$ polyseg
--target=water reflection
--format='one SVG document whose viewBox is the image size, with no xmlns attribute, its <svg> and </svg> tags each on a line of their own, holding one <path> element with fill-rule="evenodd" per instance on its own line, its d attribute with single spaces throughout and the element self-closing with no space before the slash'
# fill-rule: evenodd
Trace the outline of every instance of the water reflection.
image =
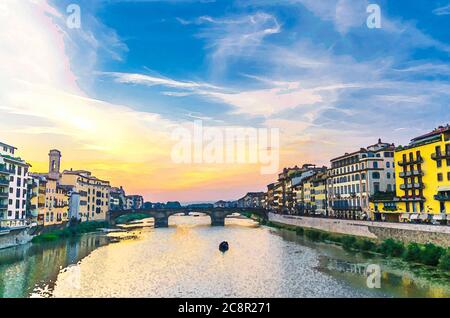
<svg viewBox="0 0 450 318">
<path fill-rule="evenodd" d="M 61 269 L 77 262 L 85 257 L 93 250 L 103 245 L 107 244 L 107 238 L 103 236 L 93 235 L 86 235 L 81 238 L 37 245 L 31 244 L 3 250 L 0 250 L 0 297 L 27 297 L 32 293 L 34 289 L 53 284 L 57 276 Z"/>
<path fill-rule="evenodd" d="M 31 245 L 0 251 L 0 296 L 5 297 L 43 296 L 68 297 L 376 297 L 450 297 L 450 284 L 422 279 L 409 270 L 404 270 L 405 264 L 360 254 L 349 253 L 330 245 L 312 242 L 299 237 L 293 231 L 281 231 L 263 227 L 248 219 L 227 219 L 225 227 L 211 227 L 208 216 L 193 217 L 173 216 L 168 229 L 154 229 L 151 221 L 145 220 L 147 228 L 131 228 L 128 232 L 110 233 L 108 237 L 95 235 L 84 236 L 80 239 L 36 246 Z M 367 288 L 365 269 L 368 264 L 379 264 L 382 270 L 380 290 Z M 230 242 L 230 250 L 224 254 L 219 251 L 217 246 L 223 241 Z M 113 238 L 116 243 L 105 246 Z M 134 238 L 127 240 L 121 240 L 125 237 Z"/>
</svg>

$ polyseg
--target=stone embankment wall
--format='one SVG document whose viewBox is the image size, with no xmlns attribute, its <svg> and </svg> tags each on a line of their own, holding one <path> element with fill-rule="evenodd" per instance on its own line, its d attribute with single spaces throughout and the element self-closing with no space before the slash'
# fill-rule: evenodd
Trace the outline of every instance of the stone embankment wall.
<svg viewBox="0 0 450 318">
<path fill-rule="evenodd" d="M 28 229 L 26 228 L 27 229 L 14 230 L 6 234 L 1 234 L 0 237 L 0 249 L 8 248 L 11 247 L 24 244 L 30 242 L 33 237 L 34 236 L 30 234 Z"/>
<path fill-rule="evenodd" d="M 0 249 L 2 249 L 24 244 L 29 243 L 35 236 L 46 233 L 63 229 L 67 226 L 67 222 L 62 224 L 55 225 L 45 226 L 47 227 L 42 226 L 38 226 L 30 228 L 26 228 L 18 230 L 12 230 L 8 233 L 0 233 Z"/>
<path fill-rule="evenodd" d="M 281 215 L 270 213 L 269 216 L 270 221 L 279 223 L 307 228 L 311 228 L 335 233 L 359 236 L 373 239 L 384 240 L 390 238 L 402 241 L 406 243 L 413 242 L 425 244 L 429 242 L 443 246 L 450 246 L 450 226 L 423 225 L 419 224 L 395 223 L 361 221 L 334 219 L 317 218 L 298 216 Z"/>
</svg>

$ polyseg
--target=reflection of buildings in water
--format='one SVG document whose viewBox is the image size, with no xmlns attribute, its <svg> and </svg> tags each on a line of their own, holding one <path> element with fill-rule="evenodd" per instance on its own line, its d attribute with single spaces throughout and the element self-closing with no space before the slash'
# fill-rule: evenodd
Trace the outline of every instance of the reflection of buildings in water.
<svg viewBox="0 0 450 318">
<path fill-rule="evenodd" d="M 106 237 L 95 235 L 85 235 L 75 240 L 64 240 L 58 243 L 26 245 L 17 247 L 6 250 L 0 252 L 0 298 L 5 297 L 27 297 L 34 291 L 38 284 L 45 282 L 55 282 L 60 270 L 70 265 L 76 263 L 88 255 L 94 249 L 107 243 Z"/>
</svg>

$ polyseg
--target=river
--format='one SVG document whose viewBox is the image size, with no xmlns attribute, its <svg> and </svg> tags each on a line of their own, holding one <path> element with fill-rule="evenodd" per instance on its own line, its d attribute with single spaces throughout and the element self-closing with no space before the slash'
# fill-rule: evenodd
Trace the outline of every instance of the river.
<svg viewBox="0 0 450 318">
<path fill-rule="evenodd" d="M 400 261 L 380 259 L 343 251 L 341 248 L 322 243 L 314 243 L 296 236 L 294 232 L 279 230 L 261 226 L 249 219 L 227 218 L 225 227 L 211 227 L 209 216 L 172 216 L 170 220 L 170 228 L 153 229 L 151 220 L 144 220 L 146 227 L 134 228 L 122 233 L 84 235 L 80 238 L 44 244 L 30 244 L 0 251 L 0 297 L 450 297 L 450 283 L 445 274 L 408 265 Z M 368 264 L 378 265 L 381 269 L 380 288 L 369 288 L 364 270 Z M 218 249 L 219 243 L 225 240 L 229 242 L 231 250 L 222 254 Z"/>
</svg>

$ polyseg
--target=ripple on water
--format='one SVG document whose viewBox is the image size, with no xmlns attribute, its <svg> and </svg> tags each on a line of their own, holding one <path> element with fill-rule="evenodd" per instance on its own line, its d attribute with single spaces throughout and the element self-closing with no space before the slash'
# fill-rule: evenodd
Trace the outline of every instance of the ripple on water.
<svg viewBox="0 0 450 318">
<path fill-rule="evenodd" d="M 233 219 L 227 220 L 227 227 L 209 227 L 209 217 L 188 218 L 184 217 L 173 217 L 169 220 L 173 226 L 167 229 L 143 229 L 138 240 L 125 241 L 102 247 L 94 251 L 77 266 L 78 270 L 63 271 L 59 275 L 52 295 L 56 297 L 368 297 L 374 295 L 372 291 L 356 288 L 317 269 L 319 265 L 319 253 L 316 249 L 285 240 L 264 227 L 256 227 L 251 220 Z M 225 240 L 230 243 L 230 250 L 222 254 L 218 249 L 219 243 Z"/>
</svg>

